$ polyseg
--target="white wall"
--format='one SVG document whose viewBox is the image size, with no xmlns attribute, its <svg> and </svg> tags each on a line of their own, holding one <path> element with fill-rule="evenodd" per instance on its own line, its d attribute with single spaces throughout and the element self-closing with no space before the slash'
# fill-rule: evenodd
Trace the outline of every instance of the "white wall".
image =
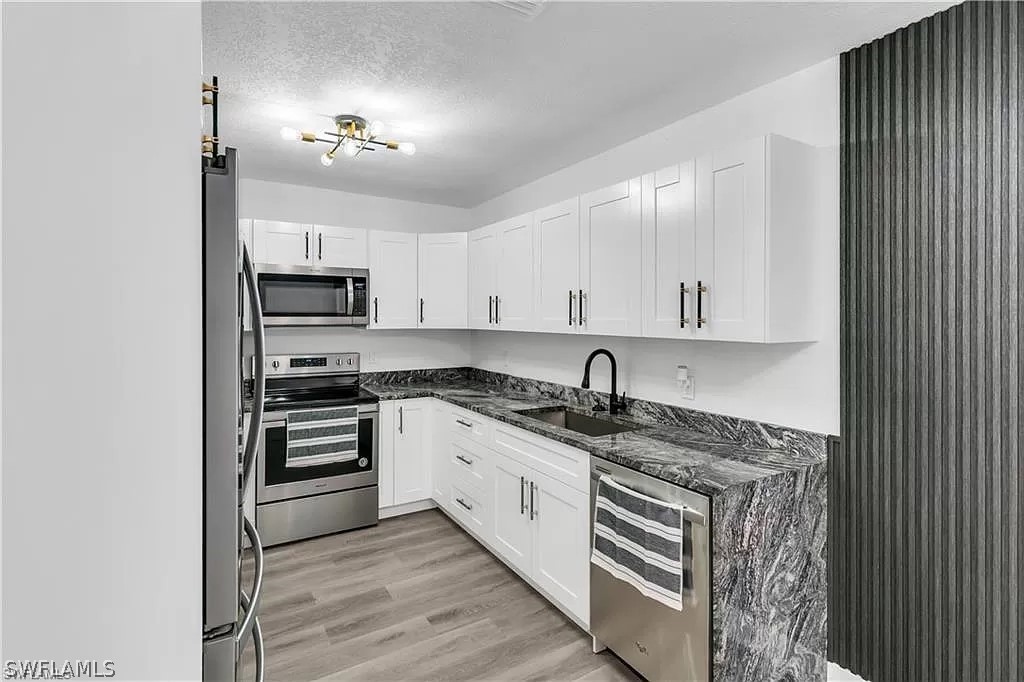
<svg viewBox="0 0 1024 682">
<path fill-rule="evenodd" d="M 467 209 L 442 205 L 421 203 L 312 187 L 243 178 L 240 182 L 240 217 L 353 227 L 364 227 L 382 230 L 416 232 L 441 232 L 462 231 L 470 228 L 471 212 Z M 244 173 L 244 153 L 240 157 L 240 167 Z"/>
<path fill-rule="evenodd" d="M 266 333 L 267 354 L 293 354 L 339 352 L 360 352 L 363 371 L 376 371 L 469 366 L 471 358 L 469 331 L 417 330 L 369 330 L 360 328 L 269 328 Z"/>
<path fill-rule="evenodd" d="M 485 369 L 578 385 L 587 352 L 604 344 L 623 362 L 622 383 L 633 396 L 736 416 L 837 434 L 839 426 L 838 345 L 838 58 L 834 58 L 678 121 L 664 128 L 508 192 L 473 209 L 473 225 L 481 225 L 518 214 L 710 151 L 719 145 L 772 132 L 823 147 L 823 189 L 817 197 L 823 213 L 817 259 L 811 263 L 822 324 L 820 341 L 812 344 L 764 345 L 687 341 L 633 340 L 575 336 L 478 332 L 473 334 L 474 364 Z M 688 402 L 676 396 L 675 366 L 687 363 L 696 377 L 696 399 Z"/>
<path fill-rule="evenodd" d="M 3 656 L 8 659 L 111 659 L 119 679 L 198 679 L 201 673 L 202 395 L 200 180 L 199 174 L 201 15 L 199 3 L 135 4 L 3 3 L 3 348 Z"/>
</svg>

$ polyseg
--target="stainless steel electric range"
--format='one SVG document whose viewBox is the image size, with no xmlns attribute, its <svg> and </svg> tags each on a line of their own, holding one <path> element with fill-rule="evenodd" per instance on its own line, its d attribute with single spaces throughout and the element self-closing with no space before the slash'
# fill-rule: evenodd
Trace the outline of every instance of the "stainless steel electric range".
<svg viewBox="0 0 1024 682">
<path fill-rule="evenodd" d="M 378 520 L 378 399 L 359 386 L 359 353 L 266 356 L 266 385 L 262 443 L 258 458 L 256 497 L 257 528 L 265 546 L 376 524 Z"/>
</svg>

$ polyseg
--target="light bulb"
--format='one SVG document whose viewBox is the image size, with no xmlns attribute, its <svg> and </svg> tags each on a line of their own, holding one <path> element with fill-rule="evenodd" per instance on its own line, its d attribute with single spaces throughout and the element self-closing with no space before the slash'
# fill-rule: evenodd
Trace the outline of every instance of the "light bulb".
<svg viewBox="0 0 1024 682">
<path fill-rule="evenodd" d="M 381 134 L 383 130 L 383 124 L 380 120 L 375 120 L 370 123 L 369 128 L 369 132 L 371 136 L 377 136 Z"/>
<path fill-rule="evenodd" d="M 402 153 L 410 156 L 416 153 L 416 145 L 411 142 L 402 142 L 398 144 L 397 150 Z"/>
<path fill-rule="evenodd" d="M 359 143 L 352 139 L 348 139 L 343 145 L 344 152 L 347 156 L 352 157 L 356 156 L 360 150 L 360 146 Z"/>
<path fill-rule="evenodd" d="M 280 130 L 280 134 L 283 140 L 297 141 L 301 140 L 301 132 L 293 128 L 289 127 L 282 127 Z"/>
<path fill-rule="evenodd" d="M 334 161 L 334 155 L 330 152 L 325 152 L 320 158 L 322 165 L 326 167 L 330 167 Z"/>
</svg>

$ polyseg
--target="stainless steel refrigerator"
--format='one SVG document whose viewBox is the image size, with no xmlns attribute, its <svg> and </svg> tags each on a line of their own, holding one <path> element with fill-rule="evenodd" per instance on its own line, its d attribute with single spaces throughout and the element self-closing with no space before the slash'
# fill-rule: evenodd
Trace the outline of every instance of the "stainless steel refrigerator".
<svg viewBox="0 0 1024 682">
<path fill-rule="evenodd" d="M 203 298 L 204 332 L 204 421 L 203 682 L 235 681 L 244 648 L 252 641 L 255 653 L 255 674 L 258 681 L 263 677 L 263 643 L 257 616 L 263 575 L 262 547 L 252 521 L 244 517 L 243 494 L 255 469 L 255 459 L 261 432 L 264 390 L 264 339 L 261 309 L 251 259 L 239 237 L 237 199 L 237 154 L 234 148 L 225 148 L 223 153 L 203 158 Z M 248 292 L 255 357 L 252 417 L 243 436 L 243 307 L 246 303 L 243 288 Z M 253 556 L 254 578 L 251 587 L 242 583 L 243 533 L 248 537 Z"/>
</svg>

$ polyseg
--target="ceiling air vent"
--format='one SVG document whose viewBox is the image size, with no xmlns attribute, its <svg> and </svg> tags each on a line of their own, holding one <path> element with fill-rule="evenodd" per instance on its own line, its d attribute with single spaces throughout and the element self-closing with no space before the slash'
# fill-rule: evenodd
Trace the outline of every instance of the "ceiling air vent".
<svg viewBox="0 0 1024 682">
<path fill-rule="evenodd" d="M 526 19 L 533 19 L 541 12 L 545 5 L 545 0 L 492 0 L 493 4 L 512 10 Z"/>
</svg>

